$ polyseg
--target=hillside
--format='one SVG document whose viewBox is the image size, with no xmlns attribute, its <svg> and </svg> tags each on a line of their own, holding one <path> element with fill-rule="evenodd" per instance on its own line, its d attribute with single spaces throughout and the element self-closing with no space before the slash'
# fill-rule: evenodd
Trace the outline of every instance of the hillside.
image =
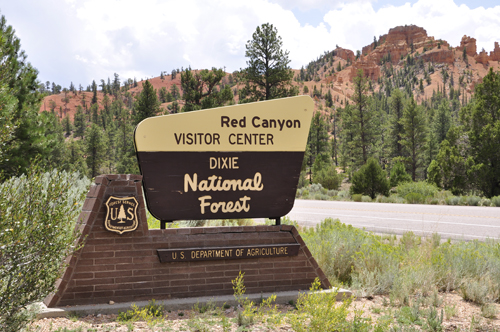
<svg viewBox="0 0 500 332">
<path fill-rule="evenodd" d="M 447 73 L 445 90 L 449 91 L 450 87 L 459 92 L 461 100 L 470 100 L 475 84 L 481 81 L 491 67 L 496 71 L 500 68 L 500 46 L 496 43 L 493 51 L 488 54 L 483 50 L 478 53 L 475 39 L 464 35 L 460 44 L 455 47 L 450 46 L 447 41 L 428 36 L 425 29 L 413 25 L 396 27 L 366 46 L 357 54 L 350 50 L 339 47 L 322 55 L 302 69 L 294 69 L 295 75 L 293 84 L 299 87 L 300 94 L 309 94 L 315 98 L 318 107 L 325 104 L 324 96 L 329 90 L 332 95 L 333 107 L 342 107 L 350 98 L 353 92 L 352 80 L 359 69 L 363 70 L 366 77 L 371 80 L 371 88 L 373 92 L 389 90 L 395 87 L 412 90 L 417 102 L 421 102 L 428 99 L 437 91 L 443 91 L 443 70 Z M 67 113 L 72 120 L 78 106 L 89 107 L 92 93 L 83 91 L 75 91 L 46 96 L 41 106 L 40 111 L 53 109 L 62 119 Z M 179 73 L 173 80 L 171 75 L 164 75 L 148 79 L 159 93 L 164 86 L 168 92 L 174 84 L 182 91 Z M 128 89 L 122 88 L 125 103 L 131 103 L 133 99 L 142 89 L 142 80 L 136 86 Z M 223 80 L 223 84 L 230 84 L 234 92 L 243 86 L 238 80 L 236 75 L 228 74 Z M 104 108 L 103 104 L 104 94 L 99 90 L 97 96 L 100 109 Z M 169 103 L 163 103 L 162 108 L 166 111 Z M 238 103 L 238 97 L 236 92 L 234 101 Z M 420 80 L 423 84 L 421 90 Z M 182 100 L 177 101 L 182 105 Z"/>
</svg>

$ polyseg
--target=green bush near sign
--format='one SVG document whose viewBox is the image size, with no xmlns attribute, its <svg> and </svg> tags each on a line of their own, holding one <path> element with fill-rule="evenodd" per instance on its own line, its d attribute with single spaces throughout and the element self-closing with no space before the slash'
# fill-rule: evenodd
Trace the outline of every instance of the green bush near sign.
<svg viewBox="0 0 500 332">
<path fill-rule="evenodd" d="M 61 275 L 63 260 L 75 250 L 74 243 L 76 238 L 75 221 L 81 210 L 82 204 L 90 182 L 86 177 L 81 178 L 80 174 L 54 171 L 46 173 L 41 172 L 36 166 L 26 175 L 11 178 L 0 185 L 0 331 L 20 331 L 29 318 L 26 306 L 36 301 L 40 301 L 54 289 L 56 279 Z"/>
</svg>

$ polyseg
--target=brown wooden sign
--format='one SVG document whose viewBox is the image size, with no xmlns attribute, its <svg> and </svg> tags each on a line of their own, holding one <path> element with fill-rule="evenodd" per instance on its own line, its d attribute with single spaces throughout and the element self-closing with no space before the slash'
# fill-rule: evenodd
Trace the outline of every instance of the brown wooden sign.
<svg viewBox="0 0 500 332">
<path fill-rule="evenodd" d="M 138 203 L 135 197 L 118 197 L 110 196 L 106 202 L 106 210 L 105 227 L 108 231 L 115 232 L 122 234 L 125 232 L 130 232 L 136 230 L 138 226 L 138 222 L 137 211 Z"/>
<path fill-rule="evenodd" d="M 200 219 L 220 219 L 274 217 L 286 215 L 292 209 L 314 106 L 312 99 L 307 96 L 295 97 L 150 118 L 140 122 L 135 131 L 135 145 L 143 179 L 143 185 L 149 211 L 159 220 Z"/>
<path fill-rule="evenodd" d="M 214 260 L 242 259 L 249 258 L 275 257 L 294 256 L 298 255 L 300 244 L 275 245 L 236 246 L 224 247 L 202 248 L 168 249 L 158 249 L 157 252 L 161 263 L 168 262 L 201 261 Z"/>
</svg>

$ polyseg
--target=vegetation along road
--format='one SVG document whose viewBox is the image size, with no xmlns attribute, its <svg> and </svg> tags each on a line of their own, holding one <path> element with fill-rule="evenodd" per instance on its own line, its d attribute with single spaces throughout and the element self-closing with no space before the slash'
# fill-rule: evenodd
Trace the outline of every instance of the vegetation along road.
<svg viewBox="0 0 500 332">
<path fill-rule="evenodd" d="M 334 201 L 296 200 L 294 207 L 288 215 L 293 220 L 304 226 L 314 226 L 324 219 L 330 217 L 335 219 L 337 218 L 343 223 L 378 233 L 399 234 L 409 231 L 419 235 L 430 235 L 437 232 L 444 238 L 471 240 L 475 239 L 482 240 L 489 238 L 500 239 L 500 208 L 494 207 L 459 206 L 377 203 Z"/>
</svg>

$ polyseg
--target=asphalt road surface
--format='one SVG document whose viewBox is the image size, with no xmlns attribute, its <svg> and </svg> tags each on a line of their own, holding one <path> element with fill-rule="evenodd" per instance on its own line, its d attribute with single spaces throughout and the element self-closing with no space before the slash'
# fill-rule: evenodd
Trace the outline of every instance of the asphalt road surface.
<svg viewBox="0 0 500 332">
<path fill-rule="evenodd" d="M 437 232 L 445 239 L 484 240 L 488 238 L 500 239 L 500 207 L 479 207 L 436 205 L 374 203 L 331 201 L 296 200 L 294 207 L 288 215 L 292 220 L 296 220 L 300 225 L 309 226 L 314 226 L 326 218 L 331 217 L 347 224 L 381 234 L 401 234 L 412 230 L 415 234 L 427 236 Z"/>
</svg>

